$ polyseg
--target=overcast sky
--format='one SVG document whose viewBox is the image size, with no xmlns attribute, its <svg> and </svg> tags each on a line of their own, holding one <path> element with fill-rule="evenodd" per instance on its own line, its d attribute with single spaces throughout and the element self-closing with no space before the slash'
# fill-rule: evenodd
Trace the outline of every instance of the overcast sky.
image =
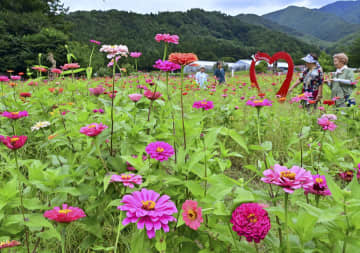
<svg viewBox="0 0 360 253">
<path fill-rule="evenodd" d="M 193 8 L 201 8 L 205 10 L 216 10 L 231 15 L 235 15 L 241 13 L 251 13 L 260 15 L 279 10 L 291 5 L 301 6 L 311 8 L 318 8 L 330 3 L 335 2 L 335 0 L 179 0 L 175 1 L 167 0 L 62 0 L 66 7 L 70 7 L 70 11 L 83 10 L 104 10 L 115 9 L 135 12 L 138 13 L 156 13 L 160 11 L 184 11 Z"/>
</svg>

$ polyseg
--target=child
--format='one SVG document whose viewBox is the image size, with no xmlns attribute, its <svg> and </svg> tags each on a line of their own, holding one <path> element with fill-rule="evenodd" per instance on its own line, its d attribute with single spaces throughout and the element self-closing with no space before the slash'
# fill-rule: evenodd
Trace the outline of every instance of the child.
<svg viewBox="0 0 360 253">
<path fill-rule="evenodd" d="M 199 84 L 201 89 L 202 88 L 205 89 L 206 87 L 207 79 L 208 75 L 205 72 L 205 67 L 200 67 L 200 71 L 196 73 L 195 79 L 196 79 L 197 84 Z"/>
</svg>

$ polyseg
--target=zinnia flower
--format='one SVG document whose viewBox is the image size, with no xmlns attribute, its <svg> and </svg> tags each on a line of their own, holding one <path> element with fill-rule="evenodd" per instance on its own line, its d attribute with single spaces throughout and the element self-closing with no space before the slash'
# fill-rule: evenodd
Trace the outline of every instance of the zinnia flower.
<svg viewBox="0 0 360 253">
<path fill-rule="evenodd" d="M 132 101 L 136 103 L 137 102 L 144 96 L 142 94 L 138 94 L 136 93 L 134 94 L 129 94 L 128 96 Z"/>
<path fill-rule="evenodd" d="M 142 184 L 142 178 L 140 175 L 130 174 L 126 174 L 116 175 L 116 174 L 111 176 L 110 182 L 119 182 L 123 183 L 123 185 L 128 187 L 130 188 L 134 188 L 134 184 L 138 184 L 138 185 Z"/>
<path fill-rule="evenodd" d="M 160 59 L 158 60 L 157 60 L 153 66 L 155 68 L 163 71 L 166 72 L 174 71 L 181 68 L 182 67 L 178 64 L 168 61 L 163 61 Z"/>
<path fill-rule="evenodd" d="M 187 200 L 183 203 L 182 208 L 183 211 L 182 216 L 184 221 L 186 225 L 190 227 L 192 229 L 197 230 L 200 226 L 203 221 L 202 212 L 202 211 L 201 207 L 198 207 L 198 203 L 195 201 L 191 200 Z"/>
<path fill-rule="evenodd" d="M 50 122 L 46 121 L 42 122 L 39 122 L 37 123 L 32 127 L 31 128 L 32 131 L 37 130 L 41 129 L 39 128 L 44 128 L 50 126 Z"/>
<path fill-rule="evenodd" d="M 150 158 L 155 159 L 161 162 L 162 162 L 169 159 L 173 154 L 174 156 L 174 151 L 173 147 L 169 144 L 164 142 L 153 142 L 148 145 L 145 150 L 148 155 L 149 153 L 150 157 Z"/>
<path fill-rule="evenodd" d="M 179 37 L 178 35 L 162 34 L 156 34 L 155 39 L 157 42 L 164 41 L 164 42 L 169 43 L 178 44 L 179 42 Z"/>
<path fill-rule="evenodd" d="M 20 97 L 26 98 L 27 97 L 31 97 L 31 93 L 25 92 L 21 93 L 20 92 Z"/>
<path fill-rule="evenodd" d="M 60 68 L 64 69 L 62 70 L 75 69 L 80 68 L 80 65 L 77 63 L 68 63 L 70 64 L 66 64 Z"/>
<path fill-rule="evenodd" d="M 11 76 L 11 80 L 20 80 L 21 78 L 21 76 Z"/>
<path fill-rule="evenodd" d="M 325 100 L 324 99 L 323 104 L 328 104 L 326 105 L 330 106 L 335 104 L 335 101 L 331 100 Z"/>
<path fill-rule="evenodd" d="M 331 114 L 328 115 L 324 114 L 320 119 L 319 117 L 317 122 L 322 128 L 324 130 L 334 131 L 336 129 L 337 125 L 332 121 L 330 120 L 336 120 L 336 116 Z"/>
<path fill-rule="evenodd" d="M 56 74 L 60 74 L 63 72 L 61 70 L 56 68 L 52 68 L 51 71 L 51 72 Z"/>
<path fill-rule="evenodd" d="M 247 241 L 250 242 L 255 241 L 253 242 L 258 243 L 265 238 L 271 227 L 270 219 L 269 219 L 267 211 L 262 208 L 259 204 L 255 203 L 244 203 L 237 207 L 232 214 L 232 217 L 230 221 L 233 225 L 232 229 L 240 236 L 245 236 Z"/>
<path fill-rule="evenodd" d="M 134 58 L 138 58 L 143 54 L 141 52 L 131 52 L 130 55 L 130 57 Z"/>
<path fill-rule="evenodd" d="M 327 195 L 331 195 L 331 193 L 327 185 L 325 176 L 321 175 L 313 175 L 313 185 L 311 186 L 308 185 L 304 187 L 304 193 L 306 194 L 311 193 L 317 195 L 321 195 L 325 196 Z"/>
<path fill-rule="evenodd" d="M 187 65 L 198 60 L 198 58 L 195 54 L 191 53 L 171 53 L 169 56 L 169 61 L 174 63 L 176 64 L 183 65 Z"/>
<path fill-rule="evenodd" d="M 108 128 L 108 126 L 101 124 L 103 123 L 97 124 L 98 123 L 93 123 L 91 124 L 81 128 L 80 131 L 80 133 L 82 133 L 88 136 L 93 137 L 98 135 L 104 130 L 107 128 Z"/>
<path fill-rule="evenodd" d="M 169 232 L 169 227 L 168 223 L 176 220 L 172 215 L 178 211 L 174 203 L 171 201 L 169 196 L 165 195 L 162 196 L 154 191 L 143 188 L 141 191 L 136 191 L 129 195 L 125 195 L 121 201 L 125 205 L 118 206 L 118 209 L 122 211 L 126 211 L 126 218 L 122 221 L 122 225 L 126 226 L 127 224 L 132 223 L 137 223 L 137 229 L 147 229 L 147 234 L 150 239 L 155 237 L 156 230 L 160 230 L 162 228 L 165 232 Z"/>
<path fill-rule="evenodd" d="M 67 204 L 63 204 L 61 209 L 58 207 L 54 207 L 54 209 L 46 211 L 43 216 L 51 220 L 62 223 L 69 223 L 73 221 L 77 220 L 86 216 L 83 210 L 77 207 L 68 206 Z"/>
<path fill-rule="evenodd" d="M 291 99 L 291 102 L 299 102 L 303 100 L 308 101 L 311 96 L 312 98 L 312 93 L 308 92 L 305 92 Z"/>
<path fill-rule="evenodd" d="M 13 241 L 8 241 L 0 242 L 0 249 L 9 248 L 15 247 L 21 245 L 21 243 L 15 240 L 11 240 Z"/>
<path fill-rule="evenodd" d="M 11 80 L 6 76 L 0 76 L 0 82 L 7 82 Z"/>
<path fill-rule="evenodd" d="M 246 103 L 246 105 L 253 106 L 253 107 L 257 107 L 272 106 L 272 104 L 270 100 L 266 99 L 261 99 L 263 100 L 248 100 Z"/>
<path fill-rule="evenodd" d="M 198 101 L 194 102 L 193 107 L 194 108 L 200 109 L 201 108 L 205 110 L 208 110 L 213 108 L 214 107 L 213 102 L 214 101 L 206 101 L 205 99 L 201 101 Z"/>
<path fill-rule="evenodd" d="M 2 113 L 1 116 L 6 117 L 10 119 L 14 119 L 14 120 L 25 117 L 28 117 L 28 112 L 26 111 L 12 112 L 8 112 L 6 111 Z"/>
<path fill-rule="evenodd" d="M 2 136 L 0 134 L 0 141 L 10 149 L 15 150 L 16 150 L 20 148 L 25 145 L 25 144 L 27 140 L 27 136 L 11 136 L 13 137 L 7 136 L 8 137 Z"/>
<path fill-rule="evenodd" d="M 354 175 L 354 171 L 352 170 L 347 170 L 347 171 L 340 173 L 337 174 L 343 179 L 343 180 L 348 182 L 352 181 Z"/>
<path fill-rule="evenodd" d="M 278 185 L 278 186 L 282 187 L 284 191 L 291 194 L 295 189 L 304 188 L 310 188 L 313 184 L 313 179 L 310 171 L 305 171 L 307 170 L 297 166 L 293 166 L 290 170 L 286 166 L 282 166 L 278 164 L 275 164 L 273 169 L 264 170 L 263 175 L 266 176 L 260 179 L 266 183 Z"/>
<path fill-rule="evenodd" d="M 106 89 L 101 85 L 96 86 L 98 87 L 93 88 L 89 88 L 90 93 L 96 96 L 98 96 L 102 94 L 104 94 L 104 93 Z"/>
<path fill-rule="evenodd" d="M 102 43 L 100 41 L 92 40 L 90 40 L 90 42 L 95 44 L 100 45 Z"/>
<path fill-rule="evenodd" d="M 144 92 L 144 96 L 148 98 L 150 100 L 155 100 L 161 97 L 163 95 L 159 92 L 154 92 L 156 93 L 149 91 L 151 90 L 147 90 Z"/>
<path fill-rule="evenodd" d="M 122 56 L 127 57 L 128 53 L 128 47 L 124 45 L 103 45 L 100 50 L 100 52 L 104 52 L 107 53 L 107 58 L 110 59 L 115 57 L 116 56 Z"/>
</svg>

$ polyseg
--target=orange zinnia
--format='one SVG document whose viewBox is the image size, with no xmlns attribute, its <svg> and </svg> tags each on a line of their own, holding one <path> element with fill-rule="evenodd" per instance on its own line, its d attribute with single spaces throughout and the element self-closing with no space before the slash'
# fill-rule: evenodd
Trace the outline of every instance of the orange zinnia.
<svg viewBox="0 0 360 253">
<path fill-rule="evenodd" d="M 171 53 L 169 56 L 169 61 L 176 64 L 183 65 L 187 65 L 198 60 L 198 58 L 195 54 L 191 53 Z"/>
</svg>

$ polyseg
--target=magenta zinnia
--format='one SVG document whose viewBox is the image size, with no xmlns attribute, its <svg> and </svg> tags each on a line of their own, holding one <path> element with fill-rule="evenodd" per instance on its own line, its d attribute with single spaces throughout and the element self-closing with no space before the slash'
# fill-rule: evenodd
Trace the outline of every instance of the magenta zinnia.
<svg viewBox="0 0 360 253">
<path fill-rule="evenodd" d="M 80 131 L 80 133 L 82 133 L 88 136 L 93 137 L 98 135 L 104 130 L 109 127 L 101 123 L 97 124 L 98 123 L 93 123 L 91 124 L 81 128 Z"/>
<path fill-rule="evenodd" d="M 295 189 L 312 187 L 313 183 L 313 179 L 310 171 L 306 171 L 306 170 L 298 166 L 293 166 L 290 170 L 286 166 L 282 166 L 278 164 L 275 164 L 273 169 L 264 170 L 263 175 L 266 176 L 260 179 L 266 183 L 273 184 L 277 185 L 283 188 L 284 191 L 288 193 L 292 193 Z"/>
<path fill-rule="evenodd" d="M 179 42 L 179 37 L 178 35 L 162 34 L 156 34 L 155 39 L 158 42 L 163 41 L 169 43 L 178 44 Z"/>
<path fill-rule="evenodd" d="M 327 195 L 331 195 L 331 193 L 327 185 L 325 176 L 321 175 L 313 175 L 313 184 L 312 186 L 308 185 L 304 187 L 305 194 L 311 193 L 317 195 L 321 195 L 325 196 Z"/>
<path fill-rule="evenodd" d="M 330 114 L 323 114 L 320 119 L 319 117 L 317 122 L 322 128 L 324 130 L 334 131 L 335 130 L 337 126 L 333 121 L 337 119 L 336 115 Z"/>
<path fill-rule="evenodd" d="M 161 97 L 163 95 L 159 92 L 154 92 L 156 93 L 149 91 L 151 90 L 147 90 L 144 92 L 144 96 L 150 100 L 155 100 Z"/>
<path fill-rule="evenodd" d="M 26 111 L 12 112 L 8 112 L 6 111 L 2 113 L 1 116 L 16 120 L 17 119 L 25 117 L 28 117 L 28 112 Z"/>
<path fill-rule="evenodd" d="M 270 219 L 269 219 L 267 211 L 262 208 L 259 204 L 255 203 L 245 203 L 237 207 L 232 214 L 232 217 L 230 221 L 233 225 L 232 229 L 240 236 L 245 236 L 247 241 L 250 242 L 255 241 L 253 242 L 258 243 L 265 238 L 271 227 Z"/>
<path fill-rule="evenodd" d="M 51 220 L 62 223 L 69 223 L 73 221 L 77 220 L 86 216 L 83 210 L 77 207 L 68 206 L 67 204 L 63 204 L 61 209 L 58 207 L 54 207 L 54 209 L 46 211 L 43 216 Z"/>
<path fill-rule="evenodd" d="M 119 182 L 123 183 L 123 185 L 128 187 L 130 188 L 134 188 L 134 184 L 138 184 L 138 185 L 142 184 L 142 178 L 140 175 L 130 174 L 126 174 L 116 175 L 116 174 L 111 176 L 110 182 Z"/>
<path fill-rule="evenodd" d="M 98 96 L 102 94 L 105 94 L 103 93 L 107 90 L 101 85 L 96 86 L 98 87 L 93 88 L 89 88 L 90 93 L 96 96 Z"/>
<path fill-rule="evenodd" d="M 197 230 L 200 226 L 203 221 L 202 212 L 202 211 L 201 207 L 198 207 L 198 203 L 195 201 L 191 200 L 187 200 L 183 203 L 182 208 L 183 211 L 182 216 L 184 221 L 186 225 L 190 227 L 192 229 Z"/>
<path fill-rule="evenodd" d="M 173 154 L 174 156 L 174 151 L 173 147 L 169 144 L 165 142 L 153 142 L 148 145 L 145 150 L 150 156 L 150 158 L 155 159 L 161 162 L 168 160 Z"/>
<path fill-rule="evenodd" d="M 213 108 L 214 107 L 213 102 L 214 101 L 210 101 L 202 100 L 203 101 L 198 101 L 194 102 L 193 107 L 194 108 L 200 109 L 201 108 L 205 110 L 208 110 Z"/>
<path fill-rule="evenodd" d="M 141 94 L 133 93 L 135 94 L 129 94 L 128 96 L 132 101 L 136 103 L 137 102 L 144 96 Z"/>
<path fill-rule="evenodd" d="M 10 248 L 15 247 L 21 245 L 21 243 L 15 240 L 11 240 L 13 241 L 8 241 L 0 242 L 0 250 L 6 248 Z"/>
<path fill-rule="evenodd" d="M 138 58 L 143 54 L 141 52 L 131 52 L 130 55 L 130 57 L 134 58 Z"/>
<path fill-rule="evenodd" d="M 7 136 L 8 137 L 2 136 L 0 134 L 0 141 L 10 149 L 15 150 L 16 150 L 20 148 L 25 145 L 25 144 L 27 140 L 27 136 L 11 136 L 13 137 Z"/>
<path fill-rule="evenodd" d="M 160 194 L 152 190 L 148 190 L 144 188 L 140 191 L 136 191 L 129 195 L 125 195 L 121 201 L 125 205 L 118 206 L 118 209 L 122 211 L 126 211 L 126 218 L 121 222 L 125 226 L 130 223 L 137 223 L 137 229 L 146 229 L 148 237 L 151 238 L 155 237 L 156 230 L 160 230 L 162 228 L 165 232 L 169 232 L 169 227 L 168 223 L 176 220 L 172 215 L 178 211 L 175 205 L 170 199 L 170 197 L 166 195 L 160 196 Z"/>
<path fill-rule="evenodd" d="M 63 70 L 74 69 L 80 68 L 80 65 L 77 63 L 68 63 L 61 67 Z"/>
<path fill-rule="evenodd" d="M 174 71 L 179 69 L 182 67 L 179 64 L 173 63 L 169 61 L 163 61 L 160 59 L 158 60 L 157 60 L 153 66 L 155 68 L 163 71 L 166 72 Z"/>
<path fill-rule="evenodd" d="M 270 100 L 266 99 L 262 99 L 260 100 L 248 100 L 246 104 L 247 105 L 255 107 L 261 107 L 268 106 L 272 106 L 272 104 Z"/>
</svg>

